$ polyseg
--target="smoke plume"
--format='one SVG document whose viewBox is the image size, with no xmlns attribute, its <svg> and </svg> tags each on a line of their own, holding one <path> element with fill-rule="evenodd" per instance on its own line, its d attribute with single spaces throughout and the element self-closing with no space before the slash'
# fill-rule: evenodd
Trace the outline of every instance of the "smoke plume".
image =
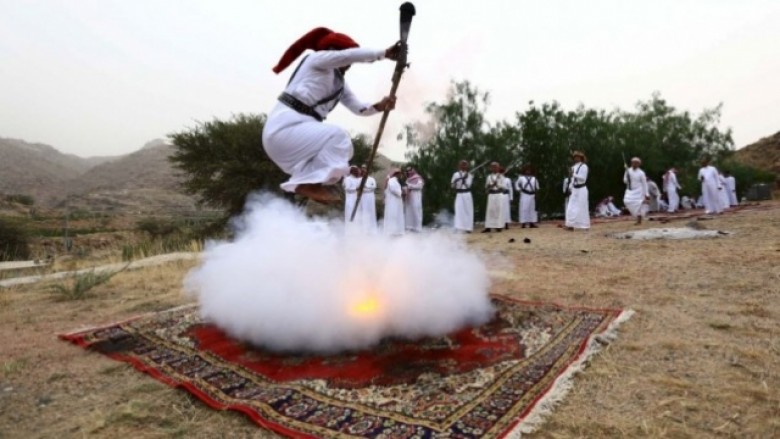
<svg viewBox="0 0 780 439">
<path fill-rule="evenodd" d="M 273 350 L 324 353 L 370 347 L 384 337 L 414 338 L 443 335 L 467 325 L 479 325 L 489 320 L 494 312 L 488 297 L 489 276 L 481 257 L 469 251 L 458 237 L 443 233 L 415 234 L 397 238 L 344 234 L 344 223 L 308 219 L 302 211 L 286 201 L 264 194 L 250 198 L 244 215 L 234 221 L 236 233 L 233 242 L 209 242 L 200 266 L 192 270 L 185 279 L 185 290 L 199 299 L 202 315 L 234 337 Z"/>
</svg>

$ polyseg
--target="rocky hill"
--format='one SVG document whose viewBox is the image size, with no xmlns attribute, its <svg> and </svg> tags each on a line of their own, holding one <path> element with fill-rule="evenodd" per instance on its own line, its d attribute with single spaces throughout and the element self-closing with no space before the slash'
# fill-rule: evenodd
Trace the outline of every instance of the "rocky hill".
<svg viewBox="0 0 780 439">
<path fill-rule="evenodd" d="M 733 157 L 739 162 L 756 168 L 775 173 L 780 179 L 780 131 L 771 136 L 765 137 L 747 146 L 736 151 Z"/>
<path fill-rule="evenodd" d="M 70 154 L 65 154 L 48 145 L 37 143 L 28 143 L 21 140 L 5 138 L 0 138 L 0 193 L 13 194 L 24 194 L 31 195 L 41 201 L 48 201 L 61 197 L 62 189 L 68 182 L 78 177 L 94 166 L 111 159 L 110 157 L 97 157 L 86 159 Z"/>
<path fill-rule="evenodd" d="M 153 210 L 170 207 L 177 210 L 194 206 L 194 199 L 181 193 L 179 186 L 180 179 L 167 160 L 173 148 L 162 140 L 153 140 L 138 151 L 123 156 L 82 158 L 71 154 L 65 154 L 48 145 L 24 142 L 20 140 L 0 138 L 0 194 L 23 194 L 33 196 L 37 206 L 63 206 L 68 198 L 72 203 L 88 210 L 137 210 L 141 205 Z"/>
<path fill-rule="evenodd" d="M 96 192 L 143 189 L 157 189 L 175 191 L 179 190 L 181 180 L 168 161 L 168 157 L 173 151 L 173 147 L 160 140 L 156 140 L 146 144 L 143 148 L 135 152 L 95 166 L 68 182 L 69 193 L 78 195 Z"/>
</svg>

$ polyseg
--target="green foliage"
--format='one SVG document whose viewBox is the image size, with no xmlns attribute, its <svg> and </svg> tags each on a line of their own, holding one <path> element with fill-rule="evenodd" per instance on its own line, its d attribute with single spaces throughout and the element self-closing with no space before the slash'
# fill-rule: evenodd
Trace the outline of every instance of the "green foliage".
<svg viewBox="0 0 780 439">
<path fill-rule="evenodd" d="M 169 159 L 174 167 L 182 171 L 185 177 L 184 188 L 188 193 L 198 195 L 202 203 L 225 210 L 227 216 L 222 219 L 241 213 L 248 195 L 253 191 L 261 189 L 278 192 L 279 186 L 287 177 L 268 157 L 263 147 L 261 137 L 266 119 L 265 115 L 252 115 L 238 114 L 228 121 L 215 120 L 199 124 L 195 127 L 169 136 L 176 149 Z"/>
<path fill-rule="evenodd" d="M 30 250 L 28 240 L 28 233 L 22 225 L 7 219 L 0 219 L 0 261 L 22 260 L 26 260 L 30 258 Z"/>
<path fill-rule="evenodd" d="M 5 201 L 21 204 L 27 206 L 32 206 L 36 203 L 32 196 L 21 194 L 11 194 L 5 196 Z"/>
<path fill-rule="evenodd" d="M 107 282 L 118 273 L 126 269 L 129 265 L 129 263 L 121 269 L 116 271 L 96 272 L 94 269 L 84 273 L 80 273 L 73 276 L 71 285 L 59 284 L 52 285 L 51 288 L 60 300 L 68 301 L 77 300 L 83 300 L 91 296 L 90 291 L 95 287 Z"/>
<path fill-rule="evenodd" d="M 351 164 L 361 166 L 367 164 L 373 145 L 372 141 L 366 134 L 359 134 L 352 138 L 353 148 L 353 156 L 350 161 Z M 371 167 L 371 173 L 382 171 L 384 169 L 375 161 Z"/>
<path fill-rule="evenodd" d="M 500 141 L 487 123 L 484 114 L 489 102 L 489 94 L 482 92 L 468 82 L 452 83 L 449 99 L 443 103 L 429 103 L 425 110 L 429 120 L 404 127 L 407 146 L 412 149 L 405 155 L 411 166 L 415 167 L 425 180 L 423 198 L 424 216 L 427 223 L 438 210 L 451 208 L 453 195 L 449 179 L 455 171 L 459 160 L 468 160 L 473 163 L 483 161 L 487 157 L 493 160 L 500 160 L 502 156 L 508 158 L 510 153 L 505 148 L 506 144 Z M 484 192 L 477 189 L 480 183 L 475 181 L 474 199 L 475 213 L 477 218 L 481 217 L 485 198 Z"/>
<path fill-rule="evenodd" d="M 734 146 L 730 130 L 722 131 L 718 128 L 721 108 L 707 109 L 694 118 L 689 112 L 676 110 L 656 93 L 647 101 L 639 102 L 634 111 L 588 109 L 583 106 L 566 111 L 556 102 L 538 105 L 531 101 L 528 110 L 517 114 L 513 122 L 500 122 L 492 126 L 486 122 L 484 115 L 488 105 L 488 96 L 467 82 L 453 83 L 447 102 L 429 104 L 426 110 L 431 120 L 406 127 L 406 142 L 411 149 L 406 158 L 426 177 L 425 202 L 426 217 L 442 209 L 450 209 L 454 196 L 448 184 L 459 159 L 466 159 L 476 164 L 489 160 L 508 166 L 507 175 L 515 181 L 521 164 L 533 165 L 542 187 L 537 196 L 537 208 L 545 215 L 561 214 L 564 198 L 561 187 L 571 164 L 570 155 L 573 150 L 581 150 L 588 156 L 589 176 L 588 184 L 591 206 L 609 194 L 620 199 L 625 188 L 622 182 L 624 162 L 634 156 L 642 158 L 644 172 L 660 186 L 663 173 L 671 166 L 678 167 L 680 179 L 693 196 L 698 189 L 695 181 L 700 157 L 707 154 L 717 160 L 727 158 Z M 475 200 L 475 218 L 480 221 L 484 216 L 485 195 L 483 188 L 485 176 L 484 171 L 475 176 L 473 195 Z"/>
</svg>

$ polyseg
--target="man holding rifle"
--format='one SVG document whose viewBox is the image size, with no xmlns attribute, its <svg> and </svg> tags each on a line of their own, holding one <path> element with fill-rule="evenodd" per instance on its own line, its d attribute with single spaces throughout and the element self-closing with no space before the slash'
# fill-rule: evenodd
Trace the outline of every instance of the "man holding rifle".
<svg viewBox="0 0 780 439">
<path fill-rule="evenodd" d="M 349 36 L 321 27 L 309 32 L 290 46 L 273 69 L 277 74 L 284 70 L 308 49 L 313 51 L 298 64 L 278 102 L 269 115 L 264 128 L 262 138 L 266 153 L 291 179 L 281 184 L 282 189 L 319 202 L 330 203 L 339 201 L 339 195 L 328 186 L 335 184 L 349 172 L 348 162 L 352 155 L 353 148 L 349 134 L 340 127 L 323 122 L 339 102 L 358 115 L 367 116 L 393 109 L 395 105 L 395 97 L 386 97 L 373 105 L 359 100 L 345 82 L 344 76 L 353 63 L 368 63 L 383 59 L 397 60 L 401 53 L 400 43 L 383 50 L 362 48 Z"/>
<path fill-rule="evenodd" d="M 454 210 L 455 210 L 454 227 L 456 231 L 471 233 L 473 230 L 474 218 L 473 197 L 472 199 L 471 189 L 473 182 L 473 175 L 469 171 L 469 162 L 465 160 L 461 160 L 458 165 L 458 170 L 453 175 L 451 179 L 451 187 L 456 192 Z"/>
</svg>

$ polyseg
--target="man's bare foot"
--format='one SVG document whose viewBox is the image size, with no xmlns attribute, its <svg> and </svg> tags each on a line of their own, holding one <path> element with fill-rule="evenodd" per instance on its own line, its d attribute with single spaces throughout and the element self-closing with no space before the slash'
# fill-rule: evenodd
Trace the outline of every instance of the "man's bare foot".
<svg viewBox="0 0 780 439">
<path fill-rule="evenodd" d="M 333 204 L 340 201 L 339 195 L 321 184 L 301 184 L 296 186 L 295 193 L 299 195 L 324 204 Z"/>
</svg>

